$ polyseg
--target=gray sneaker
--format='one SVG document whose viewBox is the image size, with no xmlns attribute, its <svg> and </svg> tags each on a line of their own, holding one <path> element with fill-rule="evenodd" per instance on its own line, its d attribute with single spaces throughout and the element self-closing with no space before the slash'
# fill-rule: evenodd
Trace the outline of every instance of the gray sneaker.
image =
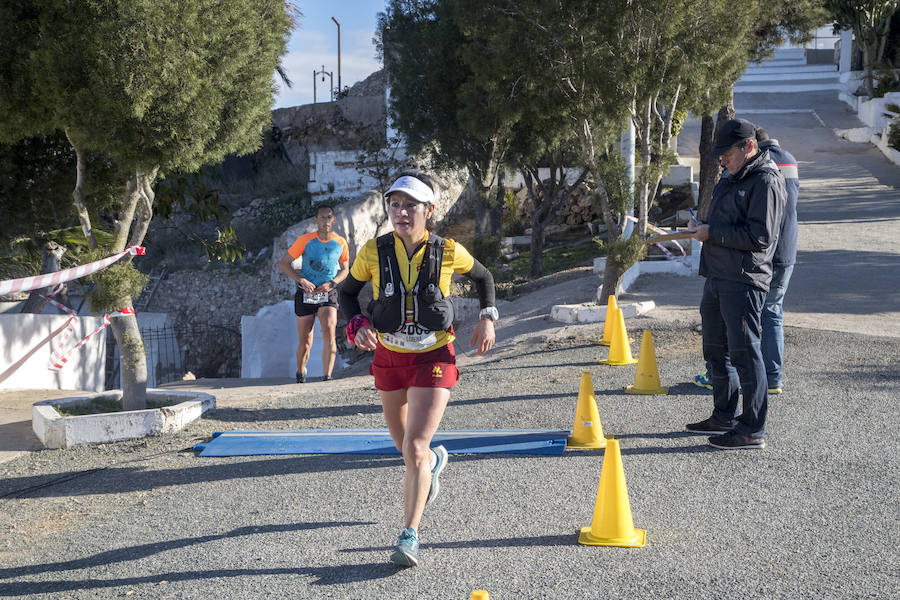
<svg viewBox="0 0 900 600">
<path fill-rule="evenodd" d="M 403 567 L 410 567 L 418 565 L 418 553 L 419 543 L 416 531 L 411 526 L 402 531 L 398 538 L 397 545 L 389 558 L 390 562 Z"/>
<path fill-rule="evenodd" d="M 440 489 L 439 476 L 446 466 L 448 461 L 448 453 L 444 446 L 440 445 L 432 448 L 436 456 L 436 462 L 431 472 L 432 476 L 430 488 L 426 501 L 426 507 L 437 497 Z"/>
</svg>

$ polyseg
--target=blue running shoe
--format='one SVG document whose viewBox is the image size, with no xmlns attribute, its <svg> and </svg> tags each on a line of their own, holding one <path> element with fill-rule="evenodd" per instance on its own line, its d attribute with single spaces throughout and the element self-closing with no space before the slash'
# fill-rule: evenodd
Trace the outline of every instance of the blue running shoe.
<svg viewBox="0 0 900 600">
<path fill-rule="evenodd" d="M 419 543 L 415 529 L 410 526 L 402 531 L 398 538 L 398 542 L 396 547 L 389 557 L 390 562 L 403 567 L 410 567 L 418 565 L 418 553 Z"/>
<path fill-rule="evenodd" d="M 696 385 L 705 389 L 712 390 L 713 388 L 707 372 L 694 376 L 692 382 Z"/>
<path fill-rule="evenodd" d="M 446 466 L 448 461 L 448 453 L 444 446 L 440 445 L 432 449 L 436 457 L 436 461 L 434 466 L 431 471 L 432 475 L 431 483 L 428 495 L 426 501 L 426 507 L 437 497 L 440 489 L 439 476 Z"/>
</svg>

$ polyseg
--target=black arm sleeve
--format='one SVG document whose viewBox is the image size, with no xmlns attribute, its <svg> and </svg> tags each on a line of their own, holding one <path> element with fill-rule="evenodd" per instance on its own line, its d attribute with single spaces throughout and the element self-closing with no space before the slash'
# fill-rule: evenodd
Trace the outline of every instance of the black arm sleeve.
<svg viewBox="0 0 900 600">
<path fill-rule="evenodd" d="M 493 277 L 489 270 L 475 258 L 472 268 L 464 274 L 475 282 L 481 309 L 490 306 L 495 306 L 495 286 Z"/>
<path fill-rule="evenodd" d="M 366 283 L 355 279 L 352 275 L 348 275 L 341 285 L 339 291 L 339 305 L 341 310 L 347 319 L 351 319 L 356 315 L 362 313 L 358 297 L 359 293 Z"/>
</svg>

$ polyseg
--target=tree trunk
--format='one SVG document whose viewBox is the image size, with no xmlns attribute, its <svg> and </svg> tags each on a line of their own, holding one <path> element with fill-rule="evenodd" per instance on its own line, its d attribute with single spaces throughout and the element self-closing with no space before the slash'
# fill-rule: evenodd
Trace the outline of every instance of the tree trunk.
<svg viewBox="0 0 900 600">
<path fill-rule="evenodd" d="M 536 194 L 535 185 L 535 179 L 537 179 L 537 185 L 542 185 L 538 177 L 538 170 L 535 168 L 533 172 L 526 168 L 521 168 L 528 195 L 532 203 L 532 215 L 531 252 L 529 264 L 529 274 L 534 277 L 538 277 L 542 274 L 543 224 L 540 213 L 541 207 Z"/>
<path fill-rule="evenodd" d="M 699 149 L 700 155 L 699 198 L 698 219 L 705 220 L 712 198 L 712 193 L 720 173 L 719 156 L 712 156 L 712 149 L 714 145 L 715 135 L 720 127 L 727 121 L 733 119 L 735 114 L 733 103 L 733 89 L 728 103 L 719 110 L 714 124 L 712 116 L 703 116 Z"/>
<path fill-rule="evenodd" d="M 141 245 L 149 227 L 153 214 L 152 208 L 155 197 L 155 192 L 151 188 L 159 168 L 155 168 L 149 173 L 139 173 L 137 178 L 139 183 L 139 204 L 136 211 L 136 215 L 135 224 L 130 237 L 129 244 L 134 246 Z"/>
<path fill-rule="evenodd" d="M 489 235 L 494 236 L 500 236 L 502 232 L 502 213 L 505 201 L 505 195 L 504 176 L 502 170 L 498 173 L 495 200 L 489 214 L 490 222 Z"/>
<path fill-rule="evenodd" d="M 41 246 L 42 261 L 41 274 L 55 273 L 60 270 L 60 259 L 67 249 L 53 241 L 48 241 Z M 42 314 L 48 301 L 41 296 L 53 291 L 49 288 L 43 288 L 38 290 L 33 290 L 23 305 L 20 313 L 35 314 Z"/>
<path fill-rule="evenodd" d="M 868 44 L 864 43 L 862 46 L 864 73 L 864 85 L 867 96 L 871 99 L 874 95 L 873 68 L 872 50 Z"/>
<path fill-rule="evenodd" d="M 86 206 L 84 190 L 86 171 L 86 164 L 84 152 L 72 139 L 67 130 L 66 135 L 76 154 L 76 183 L 73 192 L 73 201 L 82 229 L 84 235 L 91 249 L 97 249 L 98 245 L 93 232 L 89 214 Z"/>
<path fill-rule="evenodd" d="M 124 250 L 128 241 L 138 204 L 142 200 L 143 194 L 143 187 L 142 176 L 139 172 L 128 179 L 123 206 L 123 210 L 119 211 L 117 217 L 114 221 L 114 241 L 112 250 L 115 252 L 120 252 Z"/>
<path fill-rule="evenodd" d="M 477 199 L 475 210 L 475 229 L 479 236 L 483 236 L 490 235 L 491 224 L 490 223 L 490 212 L 492 201 L 493 200 L 490 188 L 485 187 L 479 182 L 476 181 L 472 183 L 476 186 L 475 190 Z"/>
<path fill-rule="evenodd" d="M 145 349 L 137 322 L 136 315 L 132 314 L 112 318 L 110 326 L 116 341 L 119 351 L 122 379 L 122 410 L 142 410 L 146 408 L 147 372 Z M 132 302 L 130 298 L 126 298 L 121 301 L 121 308 L 132 307 Z"/>
<path fill-rule="evenodd" d="M 531 249 L 529 267 L 529 275 L 532 277 L 540 277 L 543 272 L 543 259 L 542 255 L 544 243 L 544 224 L 537 214 L 537 210 L 534 210 L 532 216 L 532 222 Z"/>
<path fill-rule="evenodd" d="M 648 99 L 643 109 L 643 117 L 639 127 L 635 123 L 635 130 L 638 134 L 640 144 L 641 168 L 637 183 L 638 188 L 638 206 L 639 214 L 637 228 L 637 233 L 641 238 L 645 238 L 648 220 L 647 215 L 649 207 L 649 183 L 648 178 L 651 160 L 651 146 L 650 142 L 652 99 Z"/>
<path fill-rule="evenodd" d="M 618 286 L 624 273 L 627 269 L 611 260 L 607 259 L 604 272 L 603 283 L 598 299 L 599 304 L 604 305 L 608 304 L 608 300 L 609 296 L 616 296 Z"/>
</svg>

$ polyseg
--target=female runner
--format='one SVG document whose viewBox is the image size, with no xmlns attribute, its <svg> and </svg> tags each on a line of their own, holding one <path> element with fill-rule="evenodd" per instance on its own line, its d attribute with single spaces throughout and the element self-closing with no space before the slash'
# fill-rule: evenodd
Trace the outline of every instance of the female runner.
<svg viewBox="0 0 900 600">
<path fill-rule="evenodd" d="M 418 565 L 418 529 L 425 507 L 438 495 L 440 474 L 447 462 L 447 450 L 442 446 L 430 447 L 458 377 L 453 345 L 452 306 L 447 296 L 452 273 L 465 274 L 475 282 L 482 310 L 469 346 L 476 346 L 478 355 L 488 351 L 495 342 L 494 322 L 498 317 L 493 278 L 490 272 L 461 245 L 450 239 L 437 238 L 426 229 L 426 224 L 435 209 L 435 190 L 431 178 L 422 172 L 403 173 L 385 194 L 393 232 L 368 241 L 361 249 L 340 292 L 340 305 L 345 314 L 352 317 L 347 327 L 348 341 L 363 350 L 376 350 L 370 370 L 380 393 L 386 424 L 397 448 L 402 454 L 406 471 L 403 485 L 404 507 L 404 525 L 389 561 L 402 566 Z M 358 296 L 365 282 L 372 280 L 374 301 L 369 306 L 370 320 L 362 314 Z"/>
</svg>

